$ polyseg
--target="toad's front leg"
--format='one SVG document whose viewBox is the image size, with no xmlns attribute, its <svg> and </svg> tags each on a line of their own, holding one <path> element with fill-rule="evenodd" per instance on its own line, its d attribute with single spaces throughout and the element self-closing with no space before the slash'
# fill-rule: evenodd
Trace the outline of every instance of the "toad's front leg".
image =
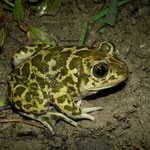
<svg viewBox="0 0 150 150">
<path fill-rule="evenodd" d="M 74 101 L 72 99 L 68 93 L 62 92 L 56 92 L 58 93 L 53 95 L 55 100 L 54 104 L 57 108 L 60 111 L 65 114 L 69 117 L 73 119 L 88 119 L 93 121 L 94 119 L 94 117 L 88 114 L 87 113 L 99 110 L 100 110 L 104 109 L 101 107 L 85 108 L 80 108 L 80 103 L 81 102 L 77 103 Z"/>
</svg>

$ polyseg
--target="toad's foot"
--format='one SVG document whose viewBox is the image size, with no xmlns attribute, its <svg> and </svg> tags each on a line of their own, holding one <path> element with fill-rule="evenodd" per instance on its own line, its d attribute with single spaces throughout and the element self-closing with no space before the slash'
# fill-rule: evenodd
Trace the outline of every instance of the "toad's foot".
<svg viewBox="0 0 150 150">
<path fill-rule="evenodd" d="M 88 119 L 93 121 L 96 119 L 94 117 L 86 113 L 89 113 L 95 111 L 103 110 L 103 108 L 101 107 L 92 107 L 90 108 L 84 108 L 80 109 L 82 110 L 82 115 L 81 113 L 80 118 L 83 118 Z"/>
<path fill-rule="evenodd" d="M 63 120 L 73 125 L 73 126 L 77 126 L 78 124 L 74 121 L 66 116 L 62 113 L 56 112 L 48 112 L 44 115 L 42 115 L 41 114 L 40 119 L 39 121 L 43 123 L 43 124 L 49 128 L 53 135 L 55 134 L 54 127 L 55 124 L 57 120 Z"/>
<path fill-rule="evenodd" d="M 89 113 L 95 111 L 103 110 L 103 108 L 101 107 L 91 107 L 89 108 L 82 108 L 82 111 L 85 113 Z"/>
</svg>

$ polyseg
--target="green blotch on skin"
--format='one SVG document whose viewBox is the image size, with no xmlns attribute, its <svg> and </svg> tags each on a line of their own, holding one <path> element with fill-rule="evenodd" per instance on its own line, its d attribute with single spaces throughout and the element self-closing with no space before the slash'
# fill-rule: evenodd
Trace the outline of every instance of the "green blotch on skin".
<svg viewBox="0 0 150 150">
<path fill-rule="evenodd" d="M 65 108 L 63 109 L 66 109 L 68 111 L 73 111 L 73 107 L 67 105 L 63 107 Z"/>
<path fill-rule="evenodd" d="M 42 55 L 35 55 L 37 56 L 33 57 L 31 61 L 32 65 L 38 68 L 39 68 L 39 66 L 42 61 Z"/>
<path fill-rule="evenodd" d="M 24 104 L 23 106 L 24 108 L 29 110 L 31 107 L 31 111 L 33 107 L 33 109 L 38 108 L 35 101 L 32 103 Z"/>
<path fill-rule="evenodd" d="M 30 77 L 32 80 L 35 79 L 35 74 L 33 72 L 30 76 Z"/>
<path fill-rule="evenodd" d="M 65 95 L 63 95 L 57 98 L 58 103 L 63 103 L 69 98 Z"/>
<path fill-rule="evenodd" d="M 77 107 L 73 106 L 73 107 L 67 105 L 63 107 L 65 108 L 64 109 L 68 110 L 68 111 L 72 112 L 72 115 L 77 116 L 75 115 L 80 115 L 81 114 L 81 110 L 77 111 Z"/>
<path fill-rule="evenodd" d="M 30 92 L 27 92 L 25 96 L 25 100 L 29 102 L 32 100 L 32 97 Z"/>
<path fill-rule="evenodd" d="M 73 91 L 76 91 L 74 87 L 73 86 L 69 86 L 67 90 L 68 93 L 71 94 L 75 92 Z"/>
<path fill-rule="evenodd" d="M 73 100 L 69 99 L 66 101 L 70 104 L 72 101 Z"/>
<path fill-rule="evenodd" d="M 87 49 L 85 50 L 78 51 L 74 54 L 77 56 L 80 56 L 81 58 L 85 58 L 90 56 L 91 54 L 91 50 Z"/>
<path fill-rule="evenodd" d="M 33 58 L 32 58 L 31 62 L 33 66 L 35 66 L 38 70 L 39 71 L 44 74 L 45 72 L 46 74 L 49 70 L 49 68 L 48 64 L 46 64 L 45 60 L 43 63 L 42 59 L 42 55 L 38 54 L 40 55 L 38 55 Z"/>
<path fill-rule="evenodd" d="M 76 116 L 81 114 L 81 111 L 77 112 L 72 112 L 72 115 Z"/>
<path fill-rule="evenodd" d="M 62 52 L 58 55 L 56 63 L 58 67 L 66 66 L 66 62 L 70 56 L 71 54 L 71 50 L 67 50 L 69 51 Z M 64 68 L 63 67 L 63 69 L 64 69 Z"/>
<path fill-rule="evenodd" d="M 72 97 L 76 97 L 79 96 L 75 93 L 77 92 L 73 92 L 77 90 L 74 89 L 74 91 L 70 93 L 70 96 Z"/>
<path fill-rule="evenodd" d="M 33 97 L 38 97 L 40 95 L 36 92 L 38 91 L 32 91 L 32 93 Z M 34 98 L 34 99 L 35 99 L 36 98 Z"/>
<path fill-rule="evenodd" d="M 40 62 L 37 68 L 38 70 L 39 71 L 43 74 L 47 73 L 49 71 L 49 67 L 48 64 L 47 64 L 44 62 Z"/>
<path fill-rule="evenodd" d="M 31 89 L 36 90 L 38 89 L 38 84 L 34 82 L 35 83 L 31 83 L 30 85 Z"/>
<path fill-rule="evenodd" d="M 20 100 L 18 100 L 15 102 L 15 106 L 16 105 L 20 107 L 22 106 L 22 104 Z"/>
<path fill-rule="evenodd" d="M 20 70 L 21 69 L 17 68 L 12 72 L 18 75 L 20 75 Z"/>
<path fill-rule="evenodd" d="M 22 75 L 28 78 L 28 77 L 30 73 L 29 64 L 27 63 L 26 62 L 22 68 Z"/>
<path fill-rule="evenodd" d="M 23 105 L 25 109 L 29 109 L 33 106 L 30 104 L 25 104 L 27 105 Z"/>
<path fill-rule="evenodd" d="M 69 76 L 62 82 L 66 85 L 68 83 L 72 84 L 73 86 L 74 82 L 71 76 Z"/>
<path fill-rule="evenodd" d="M 50 61 L 52 55 L 53 54 L 49 53 L 44 57 L 44 59 L 46 62 Z"/>
<path fill-rule="evenodd" d="M 61 84 L 55 83 L 53 83 L 52 88 L 52 92 L 55 92 L 53 93 L 57 92 L 61 91 L 59 90 L 64 86 L 60 83 Z"/>
<path fill-rule="evenodd" d="M 81 58 L 77 57 L 79 58 L 73 58 L 70 63 L 69 66 L 69 67 L 71 70 L 75 68 L 79 68 L 77 69 L 82 68 L 82 63 Z"/>
<path fill-rule="evenodd" d="M 46 83 L 45 82 L 43 78 L 36 76 L 36 80 L 41 88 L 44 88 Z"/>
<path fill-rule="evenodd" d="M 24 87 L 21 86 L 17 87 L 17 88 L 15 92 L 15 95 L 21 97 L 22 93 L 26 90 Z"/>
<path fill-rule="evenodd" d="M 68 71 L 68 70 L 65 66 L 61 71 L 61 76 L 63 76 L 67 75 Z"/>
<path fill-rule="evenodd" d="M 45 92 L 43 92 L 43 95 L 44 99 L 47 99 L 48 97 L 47 93 Z"/>
</svg>

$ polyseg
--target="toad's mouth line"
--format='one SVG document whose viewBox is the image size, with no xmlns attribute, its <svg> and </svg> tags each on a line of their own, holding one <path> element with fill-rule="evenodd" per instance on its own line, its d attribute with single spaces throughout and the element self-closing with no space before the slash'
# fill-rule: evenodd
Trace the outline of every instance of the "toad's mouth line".
<svg viewBox="0 0 150 150">
<path fill-rule="evenodd" d="M 125 79 L 119 82 L 119 81 L 115 83 L 112 83 L 112 84 L 101 87 L 93 87 L 88 89 L 88 91 L 94 92 L 95 91 L 96 92 L 101 90 L 110 88 L 116 86 L 122 82 L 125 82 L 123 81 L 127 79 L 125 77 Z"/>
</svg>

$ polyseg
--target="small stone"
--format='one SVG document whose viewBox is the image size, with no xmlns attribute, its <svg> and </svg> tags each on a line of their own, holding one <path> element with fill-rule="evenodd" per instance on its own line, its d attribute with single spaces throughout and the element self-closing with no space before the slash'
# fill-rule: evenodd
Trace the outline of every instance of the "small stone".
<svg viewBox="0 0 150 150">
<path fill-rule="evenodd" d="M 130 128 L 131 126 L 132 125 L 128 122 L 127 121 L 124 125 L 123 123 L 123 128 L 124 130 Z"/>
<path fill-rule="evenodd" d="M 117 113 L 113 114 L 113 118 L 118 119 L 120 118 L 119 114 L 115 114 Z"/>
<path fill-rule="evenodd" d="M 136 102 L 135 102 L 131 105 L 134 107 L 139 107 L 139 104 Z"/>
</svg>

